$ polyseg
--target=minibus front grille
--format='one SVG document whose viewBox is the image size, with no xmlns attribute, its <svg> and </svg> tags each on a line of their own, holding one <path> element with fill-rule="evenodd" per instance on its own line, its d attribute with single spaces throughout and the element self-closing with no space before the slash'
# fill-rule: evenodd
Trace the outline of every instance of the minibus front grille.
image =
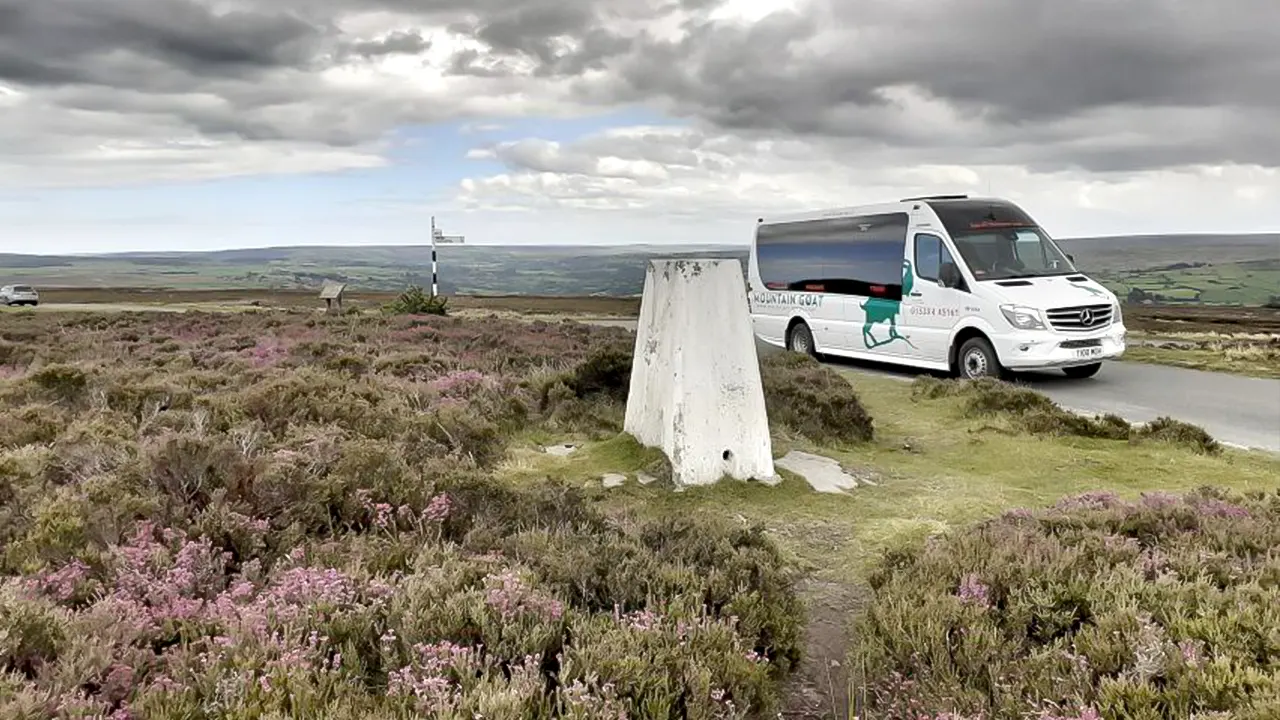
<svg viewBox="0 0 1280 720">
<path fill-rule="evenodd" d="M 1093 338 L 1091 339 L 1070 340 L 1059 343 L 1059 347 L 1063 349 L 1076 349 L 1101 346 L 1102 342 L 1101 338 Z"/>
<path fill-rule="evenodd" d="M 1091 305 L 1067 307 L 1050 309 L 1047 313 L 1048 319 L 1054 329 L 1067 332 L 1084 332 L 1096 330 L 1110 325 L 1112 321 L 1113 307 L 1108 304 Z"/>
</svg>

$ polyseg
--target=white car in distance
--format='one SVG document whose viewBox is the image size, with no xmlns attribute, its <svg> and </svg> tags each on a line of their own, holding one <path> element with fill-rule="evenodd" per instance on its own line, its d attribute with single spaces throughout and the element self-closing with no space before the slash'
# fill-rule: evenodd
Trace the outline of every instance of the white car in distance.
<svg viewBox="0 0 1280 720">
<path fill-rule="evenodd" d="M 24 305 L 37 306 L 39 303 L 39 294 L 34 288 L 28 285 L 7 285 L 0 288 L 0 305 L 11 306 L 17 306 Z"/>
</svg>

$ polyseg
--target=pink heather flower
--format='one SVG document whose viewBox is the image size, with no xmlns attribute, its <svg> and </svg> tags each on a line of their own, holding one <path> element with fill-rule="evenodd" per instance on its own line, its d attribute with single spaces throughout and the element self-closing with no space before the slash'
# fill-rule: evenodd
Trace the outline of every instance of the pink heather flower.
<svg viewBox="0 0 1280 720">
<path fill-rule="evenodd" d="M 430 382 L 429 387 L 433 390 L 443 395 L 450 395 L 467 390 L 480 383 L 486 379 L 485 375 L 475 370 L 462 370 L 449 373 Z"/>
<path fill-rule="evenodd" d="M 379 639 L 381 649 L 385 653 L 390 653 L 394 648 L 397 638 L 395 631 L 392 629 L 387 629 Z"/>
<path fill-rule="evenodd" d="M 90 568 L 78 559 L 74 559 L 68 564 L 53 572 L 39 575 L 28 582 L 28 586 L 60 602 L 70 599 L 80 585 L 88 576 Z"/>
<path fill-rule="evenodd" d="M 1152 548 L 1143 551 L 1139 559 L 1139 565 L 1143 575 L 1149 578 L 1153 578 L 1158 575 L 1168 567 L 1168 557 L 1164 552 L 1157 548 Z"/>
<path fill-rule="evenodd" d="M 641 611 L 630 613 L 622 618 L 623 622 L 632 629 L 643 632 L 650 631 L 658 627 L 661 623 L 661 616 L 646 609 Z"/>
<path fill-rule="evenodd" d="M 956 595 L 962 602 L 972 604 L 982 608 L 990 608 L 989 590 L 988 586 L 982 583 L 976 574 L 970 573 L 963 578 L 958 588 Z"/>
<path fill-rule="evenodd" d="M 1122 503 L 1117 493 L 1109 491 L 1092 491 L 1064 498 L 1057 503 L 1056 507 L 1061 510 L 1100 510 L 1113 508 Z"/>
<path fill-rule="evenodd" d="M 445 642 L 434 644 L 419 644 L 414 647 L 416 658 L 413 664 L 391 672 L 388 679 L 388 694 L 392 696 L 405 696 L 414 697 L 421 712 L 431 715 L 454 708 L 461 699 L 461 688 L 452 680 L 463 677 L 474 677 L 480 667 L 475 649 Z M 513 680 L 519 669 L 513 668 Z"/>
<path fill-rule="evenodd" d="M 1195 505 L 1197 512 L 1202 516 L 1239 519 L 1249 518 L 1251 515 L 1247 508 L 1210 498 L 1196 501 Z"/>
<path fill-rule="evenodd" d="M 432 499 L 422 514 L 423 521 L 440 523 L 447 519 L 452 509 L 452 504 L 448 495 L 444 494 L 437 494 Z"/>
<path fill-rule="evenodd" d="M 267 367 L 275 365 L 288 356 L 288 348 L 279 341 L 273 338 L 260 339 L 255 346 L 245 351 L 252 365 L 259 368 Z"/>
<path fill-rule="evenodd" d="M 1198 641 L 1188 640 L 1183 640 L 1178 646 L 1182 659 L 1189 665 L 1194 666 L 1198 665 L 1201 659 L 1201 649 L 1202 643 Z"/>
<path fill-rule="evenodd" d="M 260 534 L 267 533 L 270 529 L 269 520 L 256 518 L 251 518 L 235 511 L 228 513 L 228 519 L 231 525 L 236 529 L 248 532 Z"/>
<path fill-rule="evenodd" d="M 1115 535 L 1108 535 L 1103 540 L 1105 547 L 1110 550 L 1140 550 L 1140 543 L 1134 538 Z"/>
<path fill-rule="evenodd" d="M 530 614 L 547 621 L 560 619 L 563 613 L 563 605 L 558 601 L 535 590 L 527 585 L 513 571 L 509 570 L 499 575 L 491 575 L 486 578 L 488 589 L 486 596 L 487 604 L 499 612 L 505 620 L 510 620 L 523 614 Z"/>
<path fill-rule="evenodd" d="M 167 692 L 180 693 L 186 691 L 186 686 L 176 681 L 166 674 L 161 674 L 154 677 L 147 685 L 148 689 L 161 692 Z"/>
<path fill-rule="evenodd" d="M 1158 510 L 1170 508 L 1181 504 L 1181 499 L 1174 494 L 1162 491 L 1144 492 L 1141 497 L 1141 503 L 1143 507 L 1150 509 Z"/>
<path fill-rule="evenodd" d="M 1039 720 L 1102 720 L 1101 716 L 1094 708 L 1085 708 L 1075 715 L 1065 715 L 1059 716 L 1046 713 Z"/>
<path fill-rule="evenodd" d="M 103 684 L 101 692 L 109 702 L 120 703 L 127 699 L 134 688 L 135 682 L 134 670 L 128 665 L 115 664 L 111 666 L 106 679 Z"/>
</svg>

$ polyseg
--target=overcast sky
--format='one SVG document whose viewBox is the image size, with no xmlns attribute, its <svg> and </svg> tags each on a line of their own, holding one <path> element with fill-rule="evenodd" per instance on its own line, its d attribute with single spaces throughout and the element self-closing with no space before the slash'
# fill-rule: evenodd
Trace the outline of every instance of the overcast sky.
<svg viewBox="0 0 1280 720">
<path fill-rule="evenodd" d="M 1017 200 L 1055 236 L 1153 232 L 1280 231 L 1280 3 L 1275 0 L 501 0 L 0 0 L 0 251 L 65 252 L 321 243 L 422 243 L 430 215 L 474 243 L 747 242 L 754 217 L 779 211 L 880 201 L 927 193 L 995 194 Z"/>
</svg>

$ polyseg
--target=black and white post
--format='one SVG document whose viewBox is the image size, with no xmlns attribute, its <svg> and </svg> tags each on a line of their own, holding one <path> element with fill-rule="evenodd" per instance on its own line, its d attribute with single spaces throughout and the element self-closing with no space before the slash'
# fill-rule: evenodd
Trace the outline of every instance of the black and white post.
<svg viewBox="0 0 1280 720">
<path fill-rule="evenodd" d="M 438 271 L 437 244 L 448 244 L 455 243 L 460 244 L 464 243 L 464 236 L 446 236 L 437 228 L 434 215 L 431 219 L 431 251 L 432 273 L 431 297 L 438 297 Z"/>
</svg>

